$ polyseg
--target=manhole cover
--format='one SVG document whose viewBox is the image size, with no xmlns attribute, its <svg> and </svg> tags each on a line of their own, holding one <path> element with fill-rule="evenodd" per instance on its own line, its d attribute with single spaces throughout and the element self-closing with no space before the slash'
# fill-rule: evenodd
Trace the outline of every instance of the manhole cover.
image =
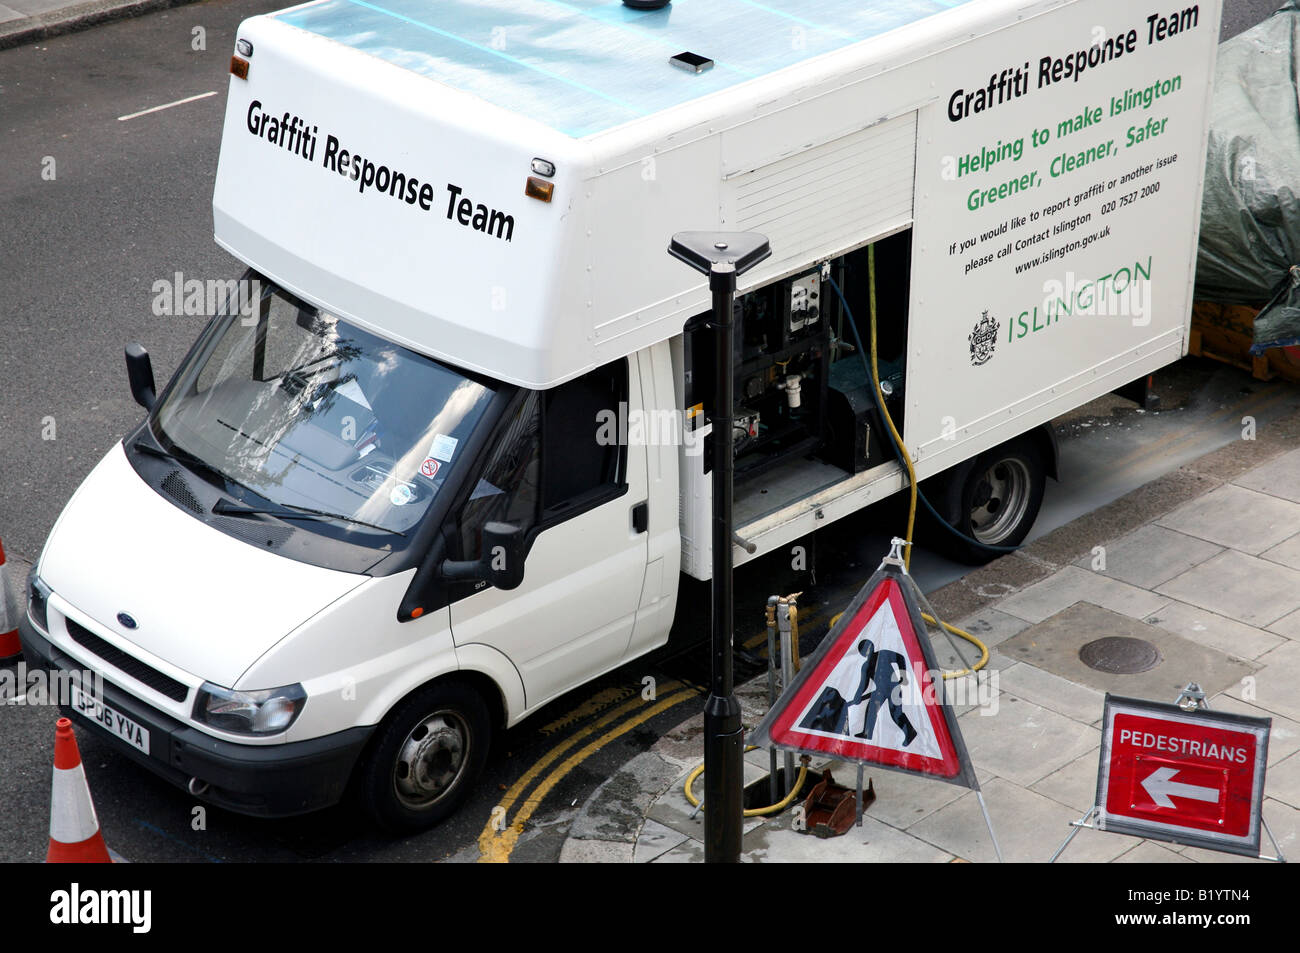
<svg viewBox="0 0 1300 953">
<path fill-rule="evenodd" d="M 1095 670 L 1112 674 L 1134 674 L 1147 671 L 1164 661 L 1156 646 L 1147 640 L 1130 637 L 1105 637 L 1085 644 L 1079 650 L 1079 657 L 1086 665 Z"/>
</svg>

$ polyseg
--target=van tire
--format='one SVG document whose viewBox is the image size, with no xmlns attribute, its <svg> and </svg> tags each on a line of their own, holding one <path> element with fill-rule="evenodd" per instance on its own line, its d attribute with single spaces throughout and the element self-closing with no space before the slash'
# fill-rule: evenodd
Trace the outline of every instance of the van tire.
<svg viewBox="0 0 1300 953">
<path fill-rule="evenodd" d="M 949 525 L 980 542 L 1000 547 L 1017 547 L 1028 534 L 1039 512 L 1044 495 L 1047 472 L 1041 449 L 1031 436 L 1023 435 L 966 461 L 926 482 L 923 489 L 930 503 Z M 957 560 L 970 565 L 982 565 L 1004 554 L 959 538 L 942 527 L 932 526 L 928 534 L 936 548 Z"/>
<path fill-rule="evenodd" d="M 491 735 L 491 722 L 488 708 L 478 691 L 460 682 L 441 682 L 422 687 L 397 706 L 380 727 L 362 770 L 358 792 L 364 810 L 380 827 L 394 834 L 408 834 L 425 830 L 452 814 L 473 788 L 486 763 Z"/>
</svg>

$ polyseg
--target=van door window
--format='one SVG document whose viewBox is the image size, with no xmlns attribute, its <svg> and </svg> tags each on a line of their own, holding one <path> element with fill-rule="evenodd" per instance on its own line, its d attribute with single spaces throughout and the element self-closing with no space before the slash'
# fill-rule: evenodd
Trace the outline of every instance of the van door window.
<svg viewBox="0 0 1300 953">
<path fill-rule="evenodd" d="M 526 536 L 536 523 L 540 507 L 540 430 L 539 399 L 537 393 L 529 393 L 508 421 L 492 450 L 482 476 L 462 510 L 460 537 L 462 559 L 477 559 L 481 553 L 481 536 L 483 528 L 488 522 L 499 521 L 515 524 Z"/>
<path fill-rule="evenodd" d="M 625 358 L 548 391 L 529 393 L 507 425 L 490 454 L 481 479 L 461 512 L 459 539 L 462 559 L 479 558 L 482 529 L 490 521 L 512 522 L 528 535 L 530 530 L 569 518 L 621 492 L 624 486 L 625 448 L 619 438 L 619 421 L 625 419 L 629 376 Z"/>
<path fill-rule="evenodd" d="M 619 487 L 623 481 L 624 439 L 627 414 L 628 372 L 626 359 L 620 359 L 543 394 L 543 500 L 545 517 L 561 516 L 580 505 Z"/>
</svg>

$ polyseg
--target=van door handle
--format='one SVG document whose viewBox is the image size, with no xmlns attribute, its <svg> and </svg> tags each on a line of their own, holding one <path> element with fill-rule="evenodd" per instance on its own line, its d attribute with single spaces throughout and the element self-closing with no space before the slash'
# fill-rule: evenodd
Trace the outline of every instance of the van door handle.
<svg viewBox="0 0 1300 953">
<path fill-rule="evenodd" d="M 634 532 L 638 534 L 646 532 L 648 528 L 648 500 L 637 504 L 633 507 L 631 512 L 632 518 L 632 525 Z"/>
</svg>

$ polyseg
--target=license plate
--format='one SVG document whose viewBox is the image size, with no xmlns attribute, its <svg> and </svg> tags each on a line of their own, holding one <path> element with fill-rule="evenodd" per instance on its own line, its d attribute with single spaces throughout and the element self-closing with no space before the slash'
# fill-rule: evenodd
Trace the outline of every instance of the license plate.
<svg viewBox="0 0 1300 953">
<path fill-rule="evenodd" d="M 83 691 L 79 685 L 73 683 L 70 687 L 72 705 L 76 710 L 147 755 L 150 751 L 150 742 L 149 731 L 123 714 Z"/>
</svg>

